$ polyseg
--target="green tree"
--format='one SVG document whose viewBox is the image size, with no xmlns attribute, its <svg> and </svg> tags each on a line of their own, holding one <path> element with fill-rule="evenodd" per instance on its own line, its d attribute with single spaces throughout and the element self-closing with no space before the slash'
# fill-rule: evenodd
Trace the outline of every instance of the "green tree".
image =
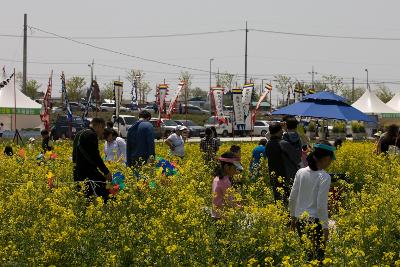
<svg viewBox="0 0 400 267">
<path fill-rule="evenodd" d="M 352 88 L 348 86 L 344 86 L 341 90 L 340 94 L 345 98 L 346 98 L 349 104 L 352 104 L 360 98 L 365 92 L 365 88 L 361 87 L 355 87 L 353 91 Z"/>
<path fill-rule="evenodd" d="M 70 101 L 78 101 L 83 97 L 85 96 L 84 88 L 86 84 L 84 77 L 74 76 L 72 77 L 66 81 L 66 85 L 68 97 Z"/>
<path fill-rule="evenodd" d="M 231 91 L 232 88 L 234 84 L 237 80 L 237 76 L 233 74 L 226 72 L 223 73 L 218 75 L 216 75 L 217 84 L 219 79 L 219 85 L 224 87 L 226 90 Z"/>
<path fill-rule="evenodd" d="M 105 89 L 101 90 L 101 98 L 102 100 L 107 99 L 113 99 L 114 97 L 114 89 L 113 82 L 108 82 L 103 85 L 103 88 Z"/>
<path fill-rule="evenodd" d="M 34 100 L 35 99 L 38 97 L 39 90 L 42 85 L 36 80 L 32 79 L 33 80 L 28 80 L 27 79 L 26 90 L 24 90 L 23 85 L 23 76 L 21 72 L 20 72 L 16 74 L 16 81 L 22 93 Z"/>
<path fill-rule="evenodd" d="M 387 86 L 382 83 L 378 85 L 378 89 L 375 92 L 379 99 L 383 101 L 385 103 L 389 102 L 389 101 L 393 98 L 394 94 Z"/>
<path fill-rule="evenodd" d="M 198 87 L 196 87 L 190 91 L 190 98 L 201 98 L 206 99 L 208 94 L 207 92 Z"/>
<path fill-rule="evenodd" d="M 284 100 L 287 96 L 289 88 L 291 85 L 291 78 L 285 75 L 282 75 L 280 74 L 273 77 L 276 82 L 276 88 L 282 95 L 282 96 Z"/>
<path fill-rule="evenodd" d="M 324 83 L 331 92 L 337 93 L 341 92 L 344 86 L 343 81 L 344 80 L 340 77 L 331 74 L 329 75 L 323 75 L 322 78 L 322 83 Z"/>
<path fill-rule="evenodd" d="M 185 82 L 186 86 L 183 89 L 181 93 L 181 102 L 182 100 L 183 99 L 188 99 L 190 94 L 191 94 L 191 87 L 193 76 L 187 71 L 182 71 L 180 75 L 180 80 Z"/>
</svg>

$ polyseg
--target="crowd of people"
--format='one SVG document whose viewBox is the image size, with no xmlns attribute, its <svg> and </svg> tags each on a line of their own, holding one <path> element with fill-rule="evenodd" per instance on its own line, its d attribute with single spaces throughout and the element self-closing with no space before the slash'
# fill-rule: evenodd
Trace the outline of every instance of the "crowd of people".
<svg viewBox="0 0 400 267">
<path fill-rule="evenodd" d="M 299 234 L 308 236 L 313 245 L 309 251 L 309 260 L 316 259 L 321 261 L 324 257 L 324 247 L 329 235 L 328 224 L 328 196 L 331 180 L 330 175 L 325 171 L 335 159 L 335 150 L 342 145 L 342 140 L 336 140 L 333 146 L 329 141 L 321 140 L 312 146 L 303 140 L 298 132 L 298 122 L 295 117 L 286 117 L 282 123 L 273 123 L 269 125 L 269 139 L 262 138 L 252 152 L 249 168 L 249 183 L 268 177 L 273 194 L 274 201 L 281 204 L 283 208 L 287 209 L 292 219 L 291 228 Z M 113 122 L 106 122 L 100 118 L 94 118 L 91 122 L 90 127 L 77 133 L 74 139 L 72 157 L 74 165 L 73 173 L 74 181 L 79 182 L 78 190 L 83 190 L 87 197 L 98 196 L 108 202 L 109 192 L 106 186 L 112 179 L 112 174 L 104 162 L 109 161 L 121 162 L 132 168 L 135 178 L 141 179 L 136 170 L 146 164 L 154 162 L 156 155 L 153 126 L 150 122 L 151 114 L 144 110 L 139 113 L 139 119 L 128 131 L 126 141 L 118 135 L 117 131 L 113 129 Z M 244 171 L 241 161 L 242 153 L 240 146 L 232 145 L 229 150 L 219 153 L 221 142 L 214 127 L 205 129 L 205 135 L 200 141 L 199 148 L 203 155 L 204 164 L 214 170 L 213 179 L 210 183 L 212 194 L 212 209 L 211 216 L 215 221 L 224 218 L 226 208 L 242 208 L 241 202 L 236 200 L 235 193 L 240 194 L 240 189 L 243 179 L 235 180 L 237 175 Z M 375 153 L 399 153 L 400 137 L 399 126 L 391 125 L 385 133 L 379 132 L 375 133 L 376 141 Z M 185 146 L 188 129 L 184 126 L 177 126 L 174 132 L 165 141 L 172 157 L 179 162 L 185 158 Z M 53 150 L 49 130 L 41 131 L 42 143 L 41 148 L 44 153 Z M 100 139 L 105 139 L 104 148 L 104 158 L 102 158 L 99 148 Z M 13 153 L 11 146 L 7 146 L 3 154 L 11 157 Z M 3 124 L 0 124 L 0 139 L 3 132 Z M 268 164 L 268 169 L 264 168 L 264 164 Z"/>
</svg>

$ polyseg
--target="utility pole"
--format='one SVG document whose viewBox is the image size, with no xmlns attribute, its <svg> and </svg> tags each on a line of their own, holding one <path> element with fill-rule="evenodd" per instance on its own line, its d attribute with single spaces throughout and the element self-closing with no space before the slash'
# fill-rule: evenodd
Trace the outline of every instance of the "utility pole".
<svg viewBox="0 0 400 267">
<path fill-rule="evenodd" d="M 24 14 L 24 27 L 23 32 L 24 30 L 23 45 L 23 84 L 22 88 L 24 93 L 26 93 L 27 79 L 27 14 Z"/>
<path fill-rule="evenodd" d="M 351 102 L 353 103 L 354 102 L 355 94 L 355 81 L 353 76 L 352 81 L 352 92 L 351 96 L 352 96 Z"/>
<path fill-rule="evenodd" d="M 209 61 L 210 66 L 209 73 L 209 96 L 210 110 L 211 115 L 212 113 L 212 61 L 214 61 L 214 58 L 210 58 Z"/>
<path fill-rule="evenodd" d="M 88 64 L 88 65 L 91 69 L 91 85 L 94 79 L 94 59 L 93 59 L 91 64 Z"/>
<path fill-rule="evenodd" d="M 248 37 L 248 33 L 247 20 L 246 22 L 245 37 L 245 81 L 244 81 L 246 85 L 247 81 L 247 47 Z"/>
<path fill-rule="evenodd" d="M 368 69 L 365 69 L 367 76 L 367 90 L 371 91 L 370 90 L 369 83 L 369 79 L 368 75 L 369 77 Z"/>
</svg>

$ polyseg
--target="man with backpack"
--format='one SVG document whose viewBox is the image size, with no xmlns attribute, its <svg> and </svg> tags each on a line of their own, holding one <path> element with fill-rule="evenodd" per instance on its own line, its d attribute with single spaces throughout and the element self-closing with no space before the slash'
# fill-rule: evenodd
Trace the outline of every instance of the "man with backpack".
<svg viewBox="0 0 400 267">
<path fill-rule="evenodd" d="M 96 196 L 101 196 L 106 202 L 110 193 L 106 188 L 106 181 L 112 181 L 112 175 L 104 163 L 104 162 L 100 155 L 99 148 L 99 144 L 98 140 L 103 137 L 104 133 L 105 123 L 104 119 L 100 118 L 95 118 L 91 121 L 90 128 L 83 130 L 76 134 L 73 145 L 74 180 L 77 182 L 85 182 L 85 193 L 87 197 Z"/>
</svg>

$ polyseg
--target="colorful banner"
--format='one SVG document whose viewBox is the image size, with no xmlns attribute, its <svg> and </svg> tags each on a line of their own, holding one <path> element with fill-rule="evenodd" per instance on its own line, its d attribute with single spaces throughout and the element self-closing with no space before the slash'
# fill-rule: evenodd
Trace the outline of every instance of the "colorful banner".
<svg viewBox="0 0 400 267">
<path fill-rule="evenodd" d="M 245 121 L 243 105 L 242 100 L 242 89 L 240 88 L 234 88 L 236 89 L 232 89 L 233 104 L 234 112 L 234 121 L 238 130 L 244 130 L 245 128 Z"/>
<path fill-rule="evenodd" d="M 242 100 L 244 112 L 244 113 L 245 122 L 248 117 L 249 117 L 250 113 L 250 108 L 252 95 L 254 88 L 254 84 L 252 83 L 250 84 L 245 84 L 243 88 L 242 95 Z"/>
<path fill-rule="evenodd" d="M 42 108 L 40 116 L 41 120 L 44 124 L 44 128 L 47 130 L 50 130 L 50 122 L 51 104 L 51 100 L 52 86 L 52 82 L 53 70 L 49 78 L 47 90 L 42 104 Z"/>
<path fill-rule="evenodd" d="M 166 97 L 168 93 L 168 85 L 166 84 L 161 84 L 158 86 L 157 95 L 157 100 L 159 108 L 159 112 L 160 114 L 165 113 L 167 113 L 163 111 L 166 109 L 166 102 L 165 104 Z"/>
<path fill-rule="evenodd" d="M 73 117 L 69 102 L 67 93 L 66 88 L 66 84 L 64 72 L 62 72 L 61 79 L 62 87 L 61 85 L 62 93 L 63 97 L 64 95 L 64 102 L 63 104 L 66 109 L 67 113 L 67 116 L 68 120 L 72 120 Z"/>
<path fill-rule="evenodd" d="M 173 98 L 172 98 L 169 106 L 167 112 L 168 117 L 170 117 L 172 114 L 177 102 L 179 95 L 180 95 L 183 88 L 185 84 L 183 81 L 179 83 L 178 88 Z"/>
<path fill-rule="evenodd" d="M 255 108 L 252 113 L 252 123 L 253 125 L 256 119 L 256 114 L 260 106 L 263 101 L 267 96 L 267 95 L 271 93 L 272 89 L 272 88 L 271 84 L 270 87 L 271 89 L 267 88 L 267 85 L 266 87 L 266 91 L 265 89 L 263 93 L 260 97 Z"/>
<path fill-rule="evenodd" d="M 225 121 L 225 119 L 223 111 L 223 102 L 224 88 L 222 87 L 216 87 L 211 90 L 213 98 L 215 110 L 214 111 L 215 115 L 220 123 L 224 123 Z"/>
</svg>

